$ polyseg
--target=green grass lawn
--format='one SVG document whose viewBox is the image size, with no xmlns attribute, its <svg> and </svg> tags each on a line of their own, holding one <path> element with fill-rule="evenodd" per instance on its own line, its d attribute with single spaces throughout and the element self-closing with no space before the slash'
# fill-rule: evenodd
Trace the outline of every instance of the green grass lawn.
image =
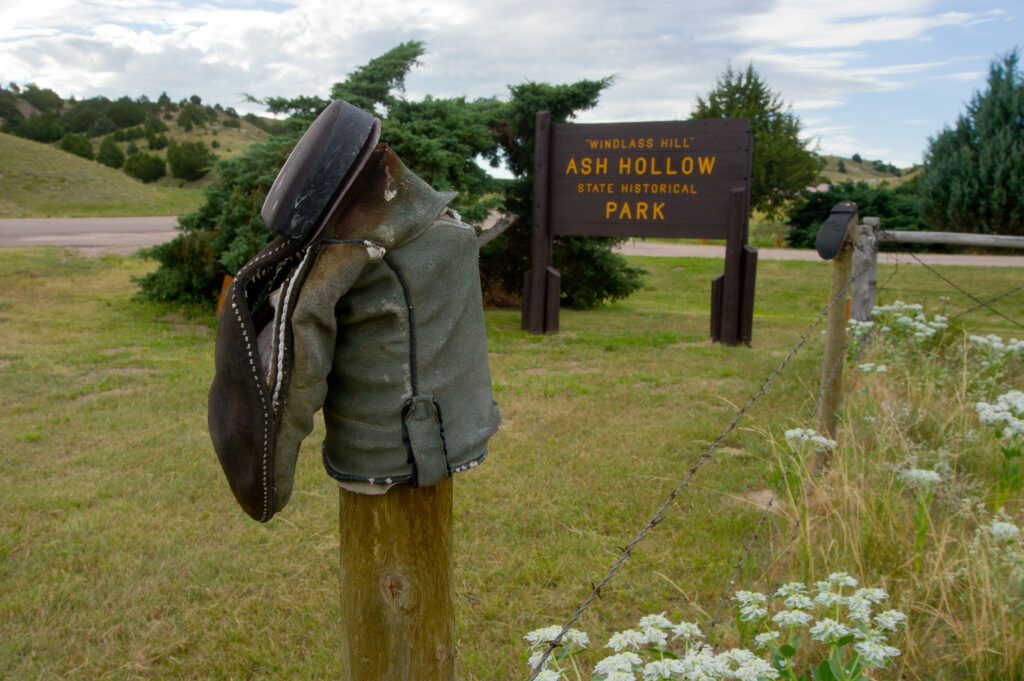
<svg viewBox="0 0 1024 681">
<path fill-rule="evenodd" d="M 155 263 L 115 255 L 92 261 L 58 248 L 0 249 L 0 554 L 0 677 L 15 679 L 332 679 L 338 666 L 337 492 L 319 464 L 320 425 L 303 447 L 290 506 L 265 526 L 252 521 L 236 506 L 214 455 L 206 429 L 206 395 L 212 375 L 216 319 L 210 310 L 171 308 L 133 301 L 132 277 L 151 271 Z M 649 271 L 646 289 L 626 300 L 589 312 L 562 311 L 560 335 L 539 338 L 520 331 L 518 310 L 487 311 L 492 377 L 504 418 L 485 465 L 457 477 L 455 485 L 455 577 L 459 679 L 525 679 L 523 633 L 567 619 L 631 538 L 781 360 L 827 302 L 830 264 L 799 262 L 760 262 L 752 347 L 724 347 L 707 342 L 710 279 L 722 270 L 718 259 L 630 259 Z M 595 636 L 632 626 L 641 614 L 666 611 L 673 617 L 704 618 L 715 607 L 761 511 L 753 499 L 777 481 L 770 434 L 805 424 L 820 374 L 821 334 L 816 335 L 724 444 L 580 622 Z M 902 267 L 879 295 L 881 303 L 899 298 L 956 311 L 972 306 L 922 268 Z M 1017 285 L 1020 273 L 1004 268 L 941 268 L 969 291 L 993 296 Z M 788 540 L 788 528 L 771 523 L 741 578 L 748 583 L 765 575 Z M 1010 324 L 989 312 L 968 316 L 973 332 L 1010 334 Z M 1024 318 L 1021 295 L 998 303 L 1014 320 Z M 880 283 L 893 271 L 882 265 Z"/>
</svg>

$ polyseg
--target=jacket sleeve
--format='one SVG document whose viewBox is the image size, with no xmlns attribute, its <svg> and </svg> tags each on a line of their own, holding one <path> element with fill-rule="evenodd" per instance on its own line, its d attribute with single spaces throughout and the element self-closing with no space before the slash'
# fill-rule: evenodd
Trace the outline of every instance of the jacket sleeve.
<svg viewBox="0 0 1024 681">
<path fill-rule="evenodd" d="M 352 287 L 371 260 L 367 244 L 344 242 L 322 243 L 315 263 L 302 287 L 295 305 L 291 326 L 293 337 L 294 359 L 289 381 L 279 402 L 280 418 L 276 443 L 274 508 L 276 512 L 282 509 L 290 498 L 299 447 L 312 430 L 314 413 L 322 408 L 327 394 L 327 379 L 332 367 L 338 329 L 335 306 L 344 294 Z"/>
</svg>

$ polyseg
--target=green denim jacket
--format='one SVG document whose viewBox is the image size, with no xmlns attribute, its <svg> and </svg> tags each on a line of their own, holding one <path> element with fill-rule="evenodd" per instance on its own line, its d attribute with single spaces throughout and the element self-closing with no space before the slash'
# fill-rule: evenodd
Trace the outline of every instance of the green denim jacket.
<svg viewBox="0 0 1024 681">
<path fill-rule="evenodd" d="M 500 426 L 500 415 L 492 395 L 478 269 L 478 250 L 476 232 L 447 207 L 455 193 L 439 193 L 407 169 L 390 149 L 382 145 L 374 151 L 343 204 L 328 223 L 311 269 L 297 294 L 291 325 L 294 353 L 291 376 L 273 402 L 281 416 L 276 443 L 274 508 L 280 509 L 289 499 L 299 445 L 312 430 L 314 413 L 322 407 L 326 425 L 323 460 L 327 473 L 341 481 L 429 485 L 478 464 L 486 456 L 488 440 Z"/>
</svg>

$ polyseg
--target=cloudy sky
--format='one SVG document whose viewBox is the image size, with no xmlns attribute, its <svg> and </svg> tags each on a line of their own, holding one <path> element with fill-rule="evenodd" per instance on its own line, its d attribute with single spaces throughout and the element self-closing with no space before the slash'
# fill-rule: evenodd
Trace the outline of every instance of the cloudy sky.
<svg viewBox="0 0 1024 681">
<path fill-rule="evenodd" d="M 507 85 L 531 80 L 558 83 L 614 75 L 615 83 L 581 122 L 687 119 L 697 96 L 708 92 L 729 63 L 743 69 L 750 62 L 800 117 L 821 152 L 883 160 L 904 167 L 920 161 L 929 138 L 954 121 L 974 92 L 984 87 L 989 62 L 1024 41 L 1023 0 L 589 0 L 277 0 L 262 2 L 225 0 L 0 0 L 0 81 L 49 87 L 66 97 L 159 95 L 164 90 L 175 100 L 198 94 L 204 101 L 262 113 L 242 100 L 241 93 L 267 95 L 328 94 L 331 85 L 356 67 L 405 40 L 424 40 L 428 54 L 407 80 L 407 96 L 506 96 Z"/>
</svg>

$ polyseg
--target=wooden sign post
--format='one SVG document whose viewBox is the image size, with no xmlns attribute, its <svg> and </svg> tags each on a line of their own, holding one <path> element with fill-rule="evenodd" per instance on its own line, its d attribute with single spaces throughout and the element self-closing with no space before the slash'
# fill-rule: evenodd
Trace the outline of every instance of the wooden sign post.
<svg viewBox="0 0 1024 681">
<path fill-rule="evenodd" d="M 750 343 L 757 250 L 747 245 L 752 137 L 746 119 L 718 119 L 659 122 L 592 124 L 551 124 L 549 112 L 541 111 L 536 117 L 533 231 L 530 269 L 526 275 L 522 327 L 533 333 L 557 333 L 560 274 L 550 266 L 553 236 L 660 237 L 722 239 L 727 241 L 725 271 L 712 285 L 711 337 L 728 345 Z"/>
</svg>

